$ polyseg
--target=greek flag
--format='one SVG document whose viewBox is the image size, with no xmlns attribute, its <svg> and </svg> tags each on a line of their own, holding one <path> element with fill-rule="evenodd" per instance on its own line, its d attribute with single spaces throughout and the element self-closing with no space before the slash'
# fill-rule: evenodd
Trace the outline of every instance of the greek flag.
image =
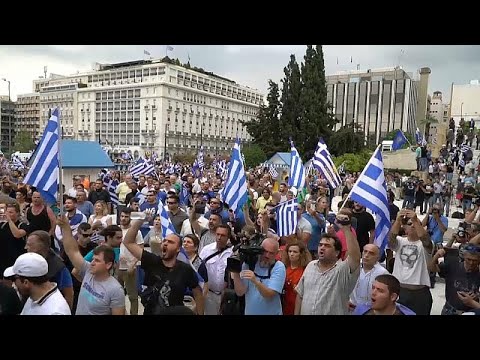
<svg viewBox="0 0 480 360">
<path fill-rule="evenodd" d="M 220 195 L 223 202 L 228 204 L 230 209 L 231 209 L 235 212 L 242 207 L 247 200 L 247 184 L 244 167 L 240 150 L 240 141 L 237 137 L 237 139 L 232 152 L 227 179 L 224 187 Z"/>
<path fill-rule="evenodd" d="M 277 225 L 277 233 L 279 237 L 291 235 L 295 233 L 298 221 L 298 202 L 296 198 L 282 203 L 276 207 Z"/>
<path fill-rule="evenodd" d="M 465 153 L 471 149 L 465 142 L 464 144 L 462 144 L 460 149 L 461 153 Z"/>
<path fill-rule="evenodd" d="M 327 181 L 332 188 L 334 189 L 341 184 L 341 179 L 333 162 L 331 155 L 328 150 L 326 144 L 321 137 L 318 142 L 316 152 L 315 150 L 313 161 L 312 160 L 313 165 L 323 176 Z"/>
<path fill-rule="evenodd" d="M 376 215 L 375 244 L 383 251 L 387 244 L 389 231 L 391 227 L 389 206 L 387 197 L 387 193 L 384 172 L 384 167 L 380 148 L 377 148 L 357 181 L 353 187 L 350 194 L 351 200 L 355 201 L 369 209 Z"/>
<path fill-rule="evenodd" d="M 22 162 L 18 157 L 19 156 L 14 156 L 12 160 L 12 165 L 14 169 L 24 169 L 24 166 Z"/>
<path fill-rule="evenodd" d="M 289 179 L 288 187 L 295 187 L 298 191 L 305 186 L 305 169 L 303 165 L 302 161 L 298 152 L 294 145 L 293 141 L 289 141 L 291 142 L 291 161 Z"/>
<path fill-rule="evenodd" d="M 133 177 L 137 177 L 142 174 L 146 175 L 150 175 L 154 173 L 155 172 L 155 168 L 153 164 L 148 160 L 143 157 L 142 156 L 134 165 L 130 167 L 129 171 L 132 176 Z"/>
<path fill-rule="evenodd" d="M 271 164 L 269 168 L 269 174 L 273 177 L 271 178 L 276 179 L 278 177 L 278 173 L 274 167 L 273 168 L 273 164 Z"/>
<path fill-rule="evenodd" d="M 158 200 L 159 204 L 157 213 L 160 217 L 162 230 L 162 237 L 163 239 L 167 236 L 171 234 L 177 234 L 163 203 L 161 200 Z M 191 265 L 195 272 L 199 281 L 199 284 L 203 290 L 204 280 L 195 269 L 191 263 L 182 245 L 180 251 L 177 256 L 177 260 L 184 262 Z"/>
<path fill-rule="evenodd" d="M 59 109 L 55 108 L 52 113 L 39 144 L 35 158 L 24 180 L 26 184 L 36 187 L 44 199 L 49 204 L 55 204 L 57 200 L 59 169 L 59 162 L 58 158 L 59 152 Z"/>
</svg>

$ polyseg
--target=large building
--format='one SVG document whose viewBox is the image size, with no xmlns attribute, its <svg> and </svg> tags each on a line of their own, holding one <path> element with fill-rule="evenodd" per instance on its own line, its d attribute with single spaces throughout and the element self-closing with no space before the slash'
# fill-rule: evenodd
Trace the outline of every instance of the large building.
<svg viewBox="0 0 480 360">
<path fill-rule="evenodd" d="M 117 148 L 140 148 L 146 151 L 156 151 L 160 156 L 184 153 L 195 153 L 201 144 L 206 154 L 229 153 L 237 136 L 246 141 L 251 140 L 242 122 L 255 117 L 263 100 L 262 94 L 257 91 L 216 75 L 179 66 L 157 60 L 145 60 L 115 64 L 95 64 L 92 72 L 50 79 L 34 80 L 34 88 L 40 92 L 43 118 L 47 115 L 48 109 L 54 105 L 61 106 L 61 119 L 65 135 L 80 140 L 99 140 L 102 144 Z"/>
<path fill-rule="evenodd" d="M 449 116 L 449 105 L 443 103 L 442 94 L 443 93 L 439 91 L 435 91 L 431 100 L 431 106 L 429 112 L 430 116 L 436 119 L 439 123 L 443 123 L 447 122 L 448 124 Z"/>
<path fill-rule="evenodd" d="M 9 96 L 0 96 L 0 134 L 1 136 L 0 149 L 3 153 L 7 152 L 11 153 L 13 149 L 14 144 L 15 130 L 15 103 L 9 100 Z"/>
<path fill-rule="evenodd" d="M 392 67 L 390 68 L 370 69 L 366 71 L 361 70 L 342 72 L 327 76 L 327 100 L 333 105 L 333 113 L 339 122 L 336 126 L 336 130 L 347 124 L 356 123 L 365 131 L 365 140 L 371 144 L 378 144 L 386 134 L 397 128 L 414 135 L 416 127 L 419 95 L 419 87 L 425 87 L 425 76 L 419 81 L 414 79 L 412 74 L 407 73 L 400 67 Z M 427 109 L 427 99 L 425 95 L 421 109 Z M 426 72 L 421 69 L 420 74 Z M 426 84 L 428 87 L 428 76 Z"/>
<path fill-rule="evenodd" d="M 480 124 L 480 82 L 477 80 L 472 80 L 470 84 L 460 85 L 456 85 L 452 83 L 451 92 L 450 111 L 450 115 L 454 120 L 457 127 L 462 117 L 467 122 L 474 118 L 477 128 Z"/>
<path fill-rule="evenodd" d="M 17 131 L 21 131 L 29 133 L 33 139 L 39 139 L 42 134 L 42 129 L 40 118 L 40 93 L 32 93 L 30 94 L 23 94 L 17 96 L 17 100 L 15 104 L 15 111 L 16 127 Z"/>
</svg>

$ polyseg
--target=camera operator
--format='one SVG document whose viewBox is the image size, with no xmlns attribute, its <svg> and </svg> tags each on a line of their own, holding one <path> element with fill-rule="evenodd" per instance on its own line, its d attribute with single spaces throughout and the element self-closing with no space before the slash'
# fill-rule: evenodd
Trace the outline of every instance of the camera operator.
<svg viewBox="0 0 480 360">
<path fill-rule="evenodd" d="M 423 227 L 427 227 L 427 231 L 433 243 L 434 247 L 433 254 L 442 247 L 443 237 L 448 228 L 448 218 L 442 215 L 441 206 L 440 204 L 434 204 L 425 218 L 423 219 L 422 224 Z M 430 276 L 431 284 L 431 288 L 434 288 L 435 284 L 436 273 L 431 271 Z"/>
<path fill-rule="evenodd" d="M 285 265 L 281 262 L 275 260 L 279 247 L 278 241 L 271 238 L 266 238 L 261 245 L 263 249 L 263 254 L 258 256 L 257 261 L 253 270 L 249 269 L 247 264 L 242 264 L 242 271 L 239 273 L 232 272 L 231 276 L 234 282 L 234 288 L 237 296 L 245 295 L 245 315 L 282 315 L 282 308 L 280 296 L 283 290 L 286 274 Z"/>
<path fill-rule="evenodd" d="M 416 185 L 412 178 L 409 178 L 407 182 L 404 184 L 403 189 L 404 195 L 404 199 L 402 207 L 403 208 L 410 204 L 413 206 L 415 202 L 415 197 Z"/>
</svg>

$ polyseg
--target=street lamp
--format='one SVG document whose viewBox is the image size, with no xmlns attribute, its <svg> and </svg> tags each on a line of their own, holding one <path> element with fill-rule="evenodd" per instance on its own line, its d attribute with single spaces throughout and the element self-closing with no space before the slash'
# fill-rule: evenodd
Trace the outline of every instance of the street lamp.
<svg viewBox="0 0 480 360">
<path fill-rule="evenodd" d="M 8 92 L 9 102 L 11 101 L 10 90 L 10 81 L 5 78 L 2 78 L 2 80 L 8 82 Z"/>
<path fill-rule="evenodd" d="M 464 104 L 462 101 L 461 106 L 461 120 L 463 117 L 463 104 Z"/>
</svg>

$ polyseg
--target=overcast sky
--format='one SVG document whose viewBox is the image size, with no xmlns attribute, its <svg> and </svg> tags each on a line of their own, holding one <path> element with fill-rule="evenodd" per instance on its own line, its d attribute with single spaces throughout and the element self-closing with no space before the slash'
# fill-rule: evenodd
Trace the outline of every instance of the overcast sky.
<svg viewBox="0 0 480 360">
<path fill-rule="evenodd" d="M 465 84 L 471 80 L 480 78 L 480 46 L 452 46 L 444 45 L 426 46 L 410 45 L 380 46 L 366 45 L 344 46 L 324 45 L 326 75 L 339 71 L 356 69 L 358 63 L 362 69 L 400 65 L 408 72 L 417 72 L 420 67 L 430 67 L 432 71 L 430 78 L 429 93 L 439 90 L 444 93 L 444 102 L 449 102 L 451 84 Z M 144 50 L 149 51 L 154 58 L 165 56 L 166 45 L 36 45 L 0 45 L 0 77 L 11 81 L 11 96 L 15 101 L 17 94 L 32 93 L 32 81 L 42 75 L 44 66 L 48 66 L 48 73 L 52 73 L 68 75 L 91 70 L 93 62 L 108 63 L 138 60 L 144 58 Z M 306 46 L 302 45 L 171 45 L 175 49 L 169 52 L 169 57 L 178 57 L 182 62 L 186 62 L 189 56 L 191 65 L 203 68 L 247 86 L 258 89 L 266 95 L 268 78 L 278 82 L 283 76 L 283 69 L 287 64 L 291 53 L 295 54 L 298 62 L 303 61 Z M 0 96 L 8 94 L 8 84 L 0 79 Z"/>
</svg>

